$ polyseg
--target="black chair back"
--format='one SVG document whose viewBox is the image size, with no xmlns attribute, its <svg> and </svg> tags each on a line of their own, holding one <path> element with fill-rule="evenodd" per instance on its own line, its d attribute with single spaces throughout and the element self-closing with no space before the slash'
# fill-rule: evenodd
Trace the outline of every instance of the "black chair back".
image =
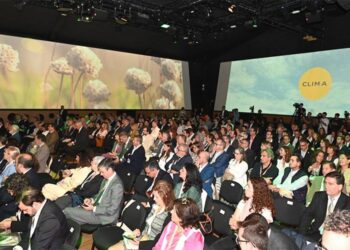
<svg viewBox="0 0 350 250">
<path fill-rule="evenodd" d="M 134 187 L 134 192 L 137 194 L 141 195 L 146 196 L 146 193 L 148 189 L 151 185 L 152 183 L 152 179 L 149 177 L 145 175 L 141 175 L 137 176 Z"/>
<path fill-rule="evenodd" d="M 134 230 L 138 228 L 141 229 L 145 221 L 147 215 L 147 211 L 145 207 L 140 203 L 136 201 L 130 201 L 126 206 L 123 211 L 121 217 L 121 219 L 122 223 L 126 225 L 129 229 Z"/>
<path fill-rule="evenodd" d="M 129 193 L 131 192 L 136 178 L 135 174 L 129 171 L 122 170 L 124 171 L 119 171 L 118 174 L 122 181 L 123 181 L 124 191 L 125 193 Z"/>
<path fill-rule="evenodd" d="M 276 197 L 274 201 L 274 204 L 276 212 L 276 220 L 280 222 L 281 223 L 291 226 L 299 226 L 301 219 L 305 209 L 305 205 L 297 201 L 283 197 Z"/>
<path fill-rule="evenodd" d="M 213 231 L 223 236 L 231 235 L 232 231 L 229 225 L 229 221 L 234 211 L 233 208 L 219 201 L 215 200 L 213 202 L 213 209 L 211 213 L 210 212 L 210 216 L 212 220 Z"/>
<path fill-rule="evenodd" d="M 75 248 L 78 247 L 78 242 L 80 237 L 81 229 L 80 225 L 76 222 L 70 219 L 67 219 L 67 223 L 69 228 L 69 234 L 66 240 L 66 244 L 67 244 Z"/>
<path fill-rule="evenodd" d="M 231 204 L 236 205 L 239 203 L 242 198 L 243 194 L 243 189 L 241 185 L 234 181 L 226 180 L 222 182 L 222 183 L 220 191 L 220 198 L 224 199 L 226 201 Z"/>
</svg>

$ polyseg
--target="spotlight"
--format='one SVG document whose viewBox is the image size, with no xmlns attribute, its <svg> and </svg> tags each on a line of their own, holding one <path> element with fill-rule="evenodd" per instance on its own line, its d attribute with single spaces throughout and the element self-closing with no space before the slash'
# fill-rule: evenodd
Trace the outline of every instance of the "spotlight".
<svg viewBox="0 0 350 250">
<path fill-rule="evenodd" d="M 317 37 L 312 35 L 307 34 L 303 37 L 303 41 L 304 40 L 308 42 L 313 42 L 318 40 L 318 38 Z"/>
<path fill-rule="evenodd" d="M 232 13 L 236 10 L 236 5 L 235 4 L 232 4 L 228 7 L 228 11 Z"/>
<path fill-rule="evenodd" d="M 163 23 L 161 26 L 161 28 L 166 29 L 170 28 L 170 25 L 166 23 Z"/>
</svg>

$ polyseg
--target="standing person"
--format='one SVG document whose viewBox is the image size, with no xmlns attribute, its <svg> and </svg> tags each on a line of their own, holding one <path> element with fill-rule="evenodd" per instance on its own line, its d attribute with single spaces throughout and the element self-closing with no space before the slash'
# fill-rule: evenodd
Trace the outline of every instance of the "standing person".
<svg viewBox="0 0 350 250">
<path fill-rule="evenodd" d="M 34 142 L 35 144 L 33 148 L 33 153 L 38 161 L 39 165 L 38 173 L 45 173 L 49 171 L 47 168 L 47 161 L 50 155 L 50 150 L 46 143 L 46 137 L 42 134 L 37 134 L 35 137 Z"/>
<path fill-rule="evenodd" d="M 189 249 L 198 250 L 204 249 L 204 238 L 201 232 L 197 227 L 199 221 L 199 217 L 200 211 L 197 205 L 192 199 L 188 198 L 183 198 L 175 200 L 173 209 L 171 212 L 171 220 L 168 224 L 164 229 L 160 237 L 153 250 L 164 250 L 162 249 L 173 250 L 183 249 L 185 250 Z"/>
<path fill-rule="evenodd" d="M 59 208 L 52 202 L 46 199 L 45 198 L 40 191 L 29 187 L 29 188 L 23 191 L 19 199 L 19 209 L 25 214 L 27 214 L 33 218 L 29 232 L 29 237 L 23 240 L 22 248 L 31 250 L 42 249 L 61 250 L 64 243 L 69 233 L 69 230 L 65 216 Z"/>
</svg>

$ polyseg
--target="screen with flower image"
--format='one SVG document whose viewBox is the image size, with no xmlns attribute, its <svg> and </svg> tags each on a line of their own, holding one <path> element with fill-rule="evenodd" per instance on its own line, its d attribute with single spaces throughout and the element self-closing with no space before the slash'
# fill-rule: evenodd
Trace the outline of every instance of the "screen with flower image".
<svg viewBox="0 0 350 250">
<path fill-rule="evenodd" d="M 350 108 L 348 98 L 350 95 L 349 80 L 350 64 L 350 49 L 338 49 L 325 51 L 272 57 L 229 62 L 221 63 L 216 102 L 215 106 L 216 110 L 220 110 L 222 105 L 226 105 L 226 109 L 230 110 L 236 108 L 243 112 L 250 112 L 250 107 L 254 106 L 255 112 L 261 109 L 263 113 L 292 115 L 296 110 L 294 104 L 298 104 L 302 103 L 306 111 L 316 115 L 321 112 L 327 112 L 328 116 L 332 116 L 336 113 L 342 113 Z"/>
<path fill-rule="evenodd" d="M 155 57 L 114 51 L 24 38 L 0 35 L 0 109 L 53 109 L 58 108 L 62 105 L 70 109 L 170 109 L 191 108 L 188 66 L 187 62 Z"/>
</svg>

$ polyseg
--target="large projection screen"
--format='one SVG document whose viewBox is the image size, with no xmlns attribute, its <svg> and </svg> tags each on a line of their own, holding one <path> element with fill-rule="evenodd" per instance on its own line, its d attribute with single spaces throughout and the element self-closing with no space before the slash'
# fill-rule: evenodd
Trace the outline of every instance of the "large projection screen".
<svg viewBox="0 0 350 250">
<path fill-rule="evenodd" d="M 237 61 L 221 63 L 220 68 L 220 72 L 215 107 L 219 111 L 224 104 L 227 110 L 237 108 L 243 112 L 250 112 L 249 107 L 254 106 L 256 110 L 261 109 L 263 113 L 292 115 L 294 111 L 293 103 L 303 103 L 306 110 L 311 112 L 315 115 L 324 111 L 331 115 L 337 113 L 341 113 L 349 108 L 349 102 L 350 90 L 349 86 L 350 78 L 350 49 L 339 49 L 326 51 L 266 58 Z"/>
<path fill-rule="evenodd" d="M 62 105 L 69 109 L 179 109 L 183 107 L 191 109 L 188 63 L 169 59 L 114 51 L 31 39 L 10 36 L 0 35 L 0 109 L 53 109 L 58 108 Z"/>
</svg>

